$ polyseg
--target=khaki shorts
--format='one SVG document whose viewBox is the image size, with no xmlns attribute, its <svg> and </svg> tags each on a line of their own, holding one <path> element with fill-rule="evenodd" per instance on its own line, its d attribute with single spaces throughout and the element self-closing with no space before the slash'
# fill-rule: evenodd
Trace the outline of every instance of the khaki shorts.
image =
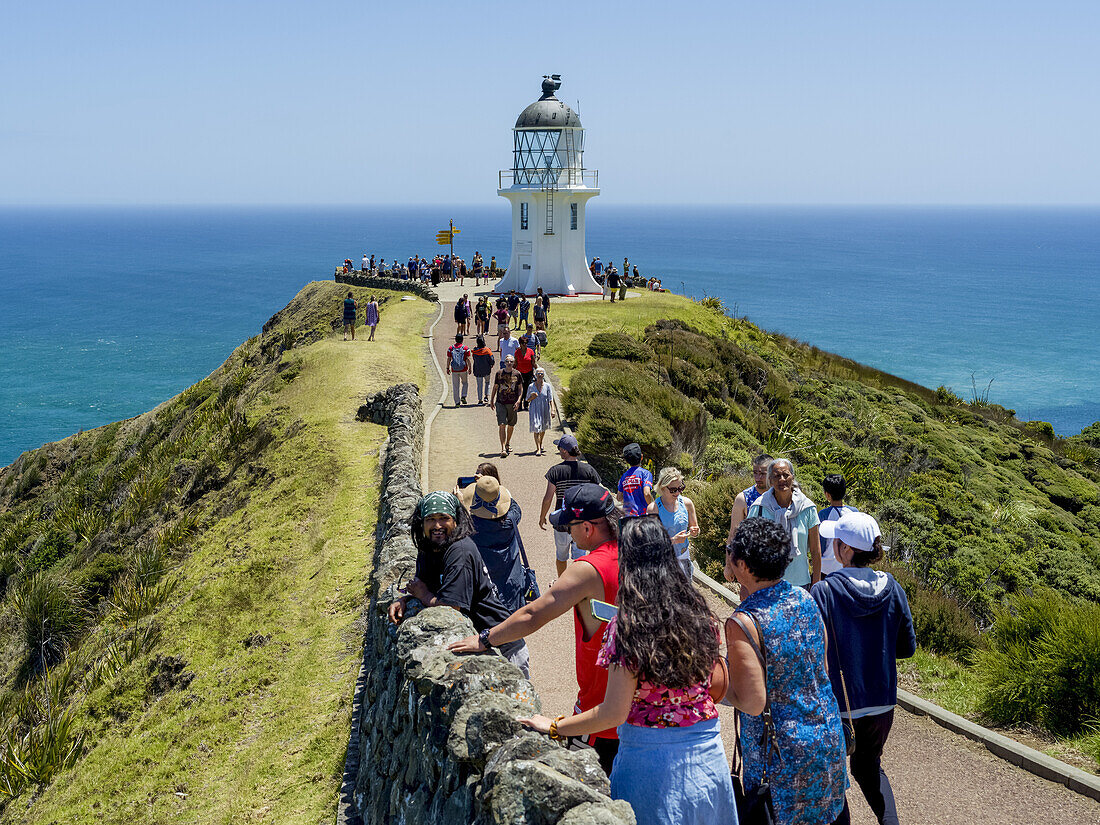
<svg viewBox="0 0 1100 825">
<path fill-rule="evenodd" d="M 513 404 L 506 404 L 498 401 L 495 406 L 497 422 L 499 426 L 515 426 L 517 421 L 517 411 Z"/>
</svg>

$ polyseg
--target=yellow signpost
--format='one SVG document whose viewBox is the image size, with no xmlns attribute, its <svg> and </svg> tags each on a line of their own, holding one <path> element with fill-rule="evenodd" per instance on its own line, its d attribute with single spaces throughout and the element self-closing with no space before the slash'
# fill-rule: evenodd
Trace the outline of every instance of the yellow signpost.
<svg viewBox="0 0 1100 825">
<path fill-rule="evenodd" d="M 449 252 L 451 261 L 454 261 L 453 245 L 454 239 L 454 235 L 459 234 L 461 230 L 454 228 L 453 220 L 449 222 L 449 229 L 438 232 L 436 237 L 437 245 L 450 246 Z"/>
</svg>

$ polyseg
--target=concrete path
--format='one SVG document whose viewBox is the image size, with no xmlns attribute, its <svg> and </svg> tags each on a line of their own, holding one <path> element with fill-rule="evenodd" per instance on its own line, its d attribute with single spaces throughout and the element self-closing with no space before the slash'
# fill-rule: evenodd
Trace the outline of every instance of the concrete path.
<svg viewBox="0 0 1100 825">
<path fill-rule="evenodd" d="M 894 789 L 901 821 L 926 825 L 1064 823 L 1075 825 L 1100 825 L 1100 804 L 1003 761 L 979 745 L 899 708 L 883 762 Z M 479 462 L 490 461 L 497 465 L 502 481 L 523 510 L 521 530 L 528 555 L 544 590 L 555 578 L 553 536 L 538 527 L 539 510 L 546 484 L 544 473 L 559 460 L 551 443 L 561 431 L 546 433 L 547 456 L 533 456 L 533 441 L 527 429 L 527 415 L 521 411 L 512 443 L 513 454 L 501 459 L 495 416 L 489 407 L 455 407 L 449 393 L 431 428 L 428 489 L 453 489 L 459 476 L 472 475 Z M 563 616 L 527 639 L 532 658 L 532 682 L 542 698 L 544 713 L 551 716 L 570 712 L 576 697 L 572 616 Z M 469 278 L 465 287 L 443 283 L 438 291 L 445 308 L 435 331 L 436 358 L 442 366 L 455 331 L 453 304 L 465 291 L 474 299 L 492 287 L 473 288 Z M 847 794 L 855 825 L 872 825 L 875 821 L 857 786 Z M 720 707 L 727 754 L 732 757 L 733 710 Z M 427 369 L 436 382 L 424 400 L 429 414 L 441 391 L 434 365 Z M 733 609 L 709 592 L 708 602 L 723 621 Z M 555 298 L 554 302 L 593 300 L 593 296 L 573 299 Z M 469 398 L 477 398 L 472 383 Z M 610 488 L 617 480 L 603 479 Z M 544 364 L 552 378 L 552 365 Z"/>
</svg>

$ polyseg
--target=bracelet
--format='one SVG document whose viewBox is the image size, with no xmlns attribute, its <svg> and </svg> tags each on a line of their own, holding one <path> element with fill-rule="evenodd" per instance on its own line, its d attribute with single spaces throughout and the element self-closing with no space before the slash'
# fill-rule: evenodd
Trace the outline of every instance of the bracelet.
<svg viewBox="0 0 1100 825">
<path fill-rule="evenodd" d="M 550 723 L 548 734 L 553 741 L 561 742 L 563 738 L 558 731 L 558 723 L 564 719 L 564 715 L 560 715 Z"/>
</svg>

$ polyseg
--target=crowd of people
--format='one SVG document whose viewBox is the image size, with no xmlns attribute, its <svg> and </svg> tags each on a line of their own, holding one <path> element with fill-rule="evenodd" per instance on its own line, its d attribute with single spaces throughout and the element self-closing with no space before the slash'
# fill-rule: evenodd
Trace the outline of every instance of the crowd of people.
<svg viewBox="0 0 1100 825">
<path fill-rule="evenodd" d="M 554 442 L 560 460 L 547 471 L 538 527 L 554 529 L 557 578 L 543 594 L 534 586 L 520 528 L 523 514 L 494 463 L 481 463 L 470 484 L 424 495 L 410 524 L 418 549 L 416 577 L 389 610 L 392 621 L 400 622 L 410 599 L 455 608 L 469 617 L 477 634 L 449 645 L 456 654 L 499 652 L 529 676 L 533 662 L 524 640 L 553 620 L 572 612 L 576 639 L 577 699 L 572 714 L 524 717 L 522 724 L 569 746 L 592 747 L 611 779 L 611 796 L 631 802 L 639 823 L 732 823 L 767 821 L 805 825 L 849 822 L 846 792 L 853 777 L 880 823 L 899 822 L 892 791 L 880 761 L 896 705 L 897 660 L 915 652 L 915 636 L 905 592 L 891 576 L 869 566 L 884 554 L 876 519 L 845 504 L 845 480 L 838 475 L 824 479 L 829 506 L 819 511 L 801 489 L 791 460 L 761 455 L 753 463 L 754 485 L 739 493 L 732 508 L 724 574 L 740 591 L 741 604 L 722 624 L 693 584 L 690 547 L 699 530 L 694 504 L 684 496 L 684 476 L 677 468 L 663 467 L 654 478 L 637 443 L 623 449 L 627 468 L 613 493 L 582 455 L 576 438 L 568 433 Z M 502 457 L 509 455 L 512 414 L 529 399 L 532 419 L 543 422 L 542 393 L 554 402 L 544 370 L 535 366 L 535 379 L 525 385 L 510 351 L 491 385 L 479 383 L 479 403 L 486 385 L 501 428 Z M 737 753 L 725 753 L 716 704 L 734 705 L 739 729 Z M 493 358 L 481 335 L 476 353 Z M 464 401 L 464 384 L 455 383 L 456 404 Z M 515 346 L 534 353 L 529 337 Z"/>
<path fill-rule="evenodd" d="M 363 254 L 360 267 L 356 270 L 352 260 L 347 258 L 335 268 L 335 274 L 349 274 L 358 271 L 362 275 L 374 277 L 386 277 L 404 280 L 411 280 L 435 286 L 445 282 L 458 282 L 464 286 L 466 278 L 473 278 L 476 286 L 481 286 L 482 281 L 499 275 L 496 259 L 493 255 L 487 268 L 481 254 L 478 250 L 470 263 L 456 255 L 452 257 L 449 253 L 428 258 L 415 255 L 408 258 L 407 262 L 402 263 L 395 258 L 387 264 L 385 257 Z"/>
</svg>

